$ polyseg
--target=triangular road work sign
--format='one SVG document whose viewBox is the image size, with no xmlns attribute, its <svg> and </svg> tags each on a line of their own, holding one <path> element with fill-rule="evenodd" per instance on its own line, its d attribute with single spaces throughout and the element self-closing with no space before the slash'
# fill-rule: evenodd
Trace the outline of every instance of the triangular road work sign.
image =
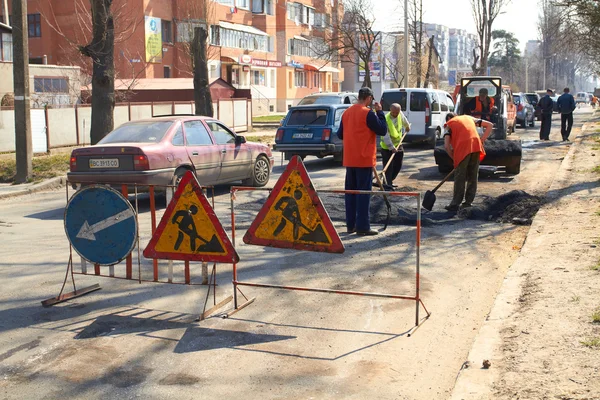
<svg viewBox="0 0 600 400">
<path fill-rule="evenodd" d="M 177 260 L 234 263 L 239 261 L 238 255 L 215 213 L 205 196 L 193 173 L 189 170 L 183 177 L 156 230 L 143 253 L 144 257 L 151 258 Z"/>
<path fill-rule="evenodd" d="M 316 192 L 304 165 L 299 157 L 294 156 L 274 187 L 262 208 L 244 236 L 243 241 L 248 244 L 322 252 L 343 253 L 345 249 L 331 221 Z"/>
</svg>

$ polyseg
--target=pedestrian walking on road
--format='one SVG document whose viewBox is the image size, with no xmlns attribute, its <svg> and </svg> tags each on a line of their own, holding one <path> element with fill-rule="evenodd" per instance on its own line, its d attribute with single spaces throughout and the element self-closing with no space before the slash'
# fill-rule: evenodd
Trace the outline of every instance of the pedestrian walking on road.
<svg viewBox="0 0 600 400">
<path fill-rule="evenodd" d="M 401 107 L 397 102 L 390 105 L 390 112 L 386 115 L 387 133 L 380 142 L 381 150 L 382 162 L 384 169 L 395 152 L 395 155 L 392 162 L 385 173 L 386 181 L 387 185 L 393 186 L 393 182 L 399 173 L 402 167 L 403 158 L 404 154 L 404 150 L 402 146 L 397 147 L 401 143 L 402 135 L 410 131 L 410 124 L 402 112 Z"/>
<path fill-rule="evenodd" d="M 562 141 L 569 141 L 569 137 L 573 124 L 573 112 L 576 108 L 576 103 L 574 97 L 568 92 L 570 92 L 569 88 L 565 88 L 563 94 L 558 98 L 557 103 L 559 111 L 561 114 L 561 129 Z"/>
<path fill-rule="evenodd" d="M 346 168 L 345 190 L 361 190 L 370 191 L 372 187 L 372 172 L 376 164 L 376 158 L 377 150 L 376 146 L 377 136 L 385 136 L 387 132 L 386 118 L 379 103 L 373 103 L 374 97 L 372 90 L 366 86 L 359 90 L 358 103 L 354 104 L 344 112 L 337 135 L 343 142 L 343 164 Z M 370 229 L 370 195 L 345 194 L 347 232 L 359 235 L 375 235 L 379 232 Z M 369 108 L 372 104 L 375 112 Z"/>
<path fill-rule="evenodd" d="M 538 103 L 538 107 L 540 108 L 541 112 L 541 121 L 540 136 L 540 140 L 548 141 L 550 135 L 552 120 L 552 115 L 554 107 L 554 103 L 551 97 L 553 95 L 553 91 L 551 89 L 547 89 L 546 94 Z"/>
<path fill-rule="evenodd" d="M 458 211 L 464 198 L 465 202 L 462 204 L 462 208 L 471 206 L 476 194 L 477 188 L 479 166 L 480 162 L 485 156 L 485 151 L 482 143 L 488 138 L 492 131 L 493 123 L 482 119 L 477 119 L 467 115 L 456 116 L 452 111 L 446 115 L 446 131 L 444 135 L 445 148 L 449 156 L 453 159 L 454 165 L 454 187 L 453 198 L 450 204 L 445 207 L 448 211 Z M 484 135 L 480 138 L 477 130 L 477 126 L 485 128 Z"/>
</svg>

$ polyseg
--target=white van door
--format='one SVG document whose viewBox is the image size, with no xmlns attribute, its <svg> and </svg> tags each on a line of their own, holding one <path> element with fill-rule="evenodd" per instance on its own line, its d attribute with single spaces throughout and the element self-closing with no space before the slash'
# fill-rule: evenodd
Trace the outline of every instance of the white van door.
<svg viewBox="0 0 600 400">
<path fill-rule="evenodd" d="M 443 127 L 442 118 L 443 115 L 442 110 L 442 105 L 445 104 L 445 100 L 439 92 L 432 91 L 430 92 L 431 114 L 431 118 L 432 118 L 430 126 L 435 127 Z"/>
<path fill-rule="evenodd" d="M 426 118 L 426 108 L 428 104 L 427 97 L 427 93 L 424 91 L 410 91 L 408 105 L 409 105 L 407 118 L 411 125 L 411 129 L 408 135 L 425 135 L 426 131 L 425 116 Z"/>
</svg>

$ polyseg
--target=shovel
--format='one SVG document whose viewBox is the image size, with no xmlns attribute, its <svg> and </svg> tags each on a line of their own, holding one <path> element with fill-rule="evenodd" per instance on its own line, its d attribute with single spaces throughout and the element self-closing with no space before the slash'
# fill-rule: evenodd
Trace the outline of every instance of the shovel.
<svg viewBox="0 0 600 400">
<path fill-rule="evenodd" d="M 429 211 L 431 211 L 435 203 L 436 199 L 435 192 L 454 174 L 455 170 L 454 168 L 434 189 L 430 191 L 430 190 L 426 191 L 422 203 L 422 207 L 428 210 Z"/>
</svg>

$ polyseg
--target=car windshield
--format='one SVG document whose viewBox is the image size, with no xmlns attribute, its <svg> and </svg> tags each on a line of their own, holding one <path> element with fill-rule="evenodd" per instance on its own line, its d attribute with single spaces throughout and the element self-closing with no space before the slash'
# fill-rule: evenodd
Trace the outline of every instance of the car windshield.
<svg viewBox="0 0 600 400">
<path fill-rule="evenodd" d="M 530 94 L 526 95 L 527 99 L 534 104 L 537 103 L 538 99 L 536 95 L 528 95 Z"/>
<path fill-rule="evenodd" d="M 287 125 L 325 125 L 327 121 L 328 113 L 327 109 L 299 109 L 295 110 L 292 110 L 287 122 Z"/>
<path fill-rule="evenodd" d="M 466 87 L 466 95 L 469 97 L 474 97 L 478 96 L 481 89 L 487 89 L 489 98 L 496 96 L 497 91 L 497 87 L 489 81 L 471 81 Z"/>
<path fill-rule="evenodd" d="M 339 96 L 310 96 L 302 99 L 298 104 L 299 105 L 309 105 L 316 104 L 314 105 L 323 104 L 341 104 L 341 100 Z"/>
<path fill-rule="evenodd" d="M 172 121 L 144 121 L 140 122 L 128 123 L 120 126 L 97 143 L 99 144 L 126 143 L 157 143 L 161 141 L 165 134 L 174 122 Z"/>
<path fill-rule="evenodd" d="M 381 99 L 381 104 L 383 111 L 388 112 L 390 109 L 391 104 L 397 103 L 401 106 L 402 110 L 406 110 L 407 96 L 407 92 L 403 91 L 391 91 L 389 92 L 384 92 Z"/>
</svg>

